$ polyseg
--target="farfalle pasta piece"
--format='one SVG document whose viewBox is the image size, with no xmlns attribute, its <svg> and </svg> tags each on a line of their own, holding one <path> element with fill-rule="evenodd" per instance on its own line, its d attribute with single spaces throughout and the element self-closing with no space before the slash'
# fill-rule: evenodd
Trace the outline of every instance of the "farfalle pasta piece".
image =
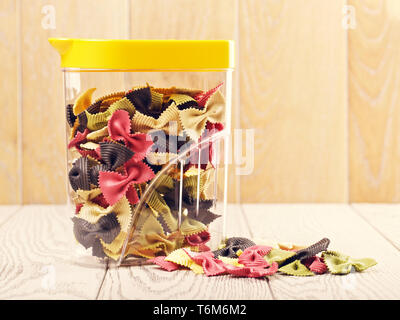
<svg viewBox="0 0 400 320">
<path fill-rule="evenodd" d="M 190 245 L 193 246 L 200 246 L 208 242 L 211 238 L 211 236 L 208 230 L 204 230 L 204 231 L 194 234 L 185 237 L 186 242 Z"/>
<path fill-rule="evenodd" d="M 77 189 L 86 190 L 90 190 L 89 166 L 88 159 L 85 157 L 81 157 L 76 160 L 73 164 L 73 165 L 68 174 L 71 187 L 75 192 Z"/>
<path fill-rule="evenodd" d="M 79 124 L 79 123 L 78 119 L 76 119 L 74 124 L 72 128 L 71 129 L 69 136 L 69 140 L 72 140 L 74 138 L 78 131 L 77 131 Z"/>
<path fill-rule="evenodd" d="M 99 238 L 101 244 L 103 248 L 104 253 L 112 259 L 117 260 L 121 253 L 123 243 L 127 237 L 131 220 L 131 207 L 128 201 L 125 197 L 118 202 L 114 205 L 105 208 L 90 201 L 85 202 L 76 217 L 87 221 L 92 224 L 96 224 L 102 217 L 106 216 L 111 213 L 115 214 L 120 226 L 120 232 L 111 243 L 108 243 Z"/>
<path fill-rule="evenodd" d="M 221 256 L 225 257 L 236 258 L 237 256 L 236 252 L 241 249 L 243 250 L 249 247 L 255 246 L 256 244 L 251 240 L 246 238 L 238 237 L 234 237 L 227 239 L 223 248 L 213 251 L 215 257 Z"/>
<path fill-rule="evenodd" d="M 328 269 L 322 258 L 318 257 L 319 256 L 315 256 L 302 260 L 301 263 L 303 264 L 311 271 L 317 274 L 322 274 L 326 273 Z"/>
<path fill-rule="evenodd" d="M 77 189 L 76 192 L 77 195 L 80 200 L 84 202 L 91 201 L 97 197 L 101 194 L 101 192 L 100 188 L 96 188 L 89 190 L 85 190 Z"/>
<path fill-rule="evenodd" d="M 72 138 L 68 144 L 68 149 L 70 149 L 74 147 L 79 148 L 79 145 L 84 142 L 86 141 L 87 135 L 88 135 L 90 131 L 87 128 L 83 133 L 79 132 L 78 131 L 76 135 L 73 139 Z"/>
<path fill-rule="evenodd" d="M 169 271 L 169 272 L 174 271 L 179 269 L 179 265 L 173 262 L 167 261 L 165 260 L 166 256 L 157 256 L 157 257 L 147 260 L 159 266 L 163 269 Z"/>
<path fill-rule="evenodd" d="M 141 212 L 135 225 L 133 226 L 135 231 L 133 237 L 132 242 L 139 242 L 144 238 L 143 236 L 148 233 L 153 232 L 161 234 L 163 233 L 163 229 L 156 216 L 154 212 L 151 208 L 145 207 Z M 143 244 L 147 244 L 147 242 L 143 242 Z"/>
<path fill-rule="evenodd" d="M 165 174 L 158 177 L 157 184 L 153 189 L 149 191 L 148 196 L 145 200 L 147 204 L 155 213 L 158 217 L 157 218 L 160 222 L 165 232 L 170 232 L 174 231 L 178 229 L 178 223 L 177 218 L 172 215 L 170 208 L 165 201 L 162 195 L 172 189 L 174 185 L 173 179 Z"/>
<path fill-rule="evenodd" d="M 265 255 L 264 258 L 268 263 L 276 262 L 279 264 L 280 264 L 289 258 L 295 255 L 295 252 L 291 251 L 274 248 L 272 248 L 269 253 Z"/>
<path fill-rule="evenodd" d="M 189 249 L 193 252 L 207 252 L 211 251 L 211 248 L 205 244 L 196 245 L 196 246 L 189 245 L 185 242 L 183 246 Z"/>
<path fill-rule="evenodd" d="M 99 185 L 99 175 L 100 171 L 107 171 L 109 168 L 109 166 L 104 164 L 99 164 L 90 168 L 89 173 L 90 181 L 94 186 L 98 187 Z"/>
<path fill-rule="evenodd" d="M 73 111 L 74 115 L 77 115 L 85 111 L 91 104 L 92 96 L 96 88 L 90 88 L 81 94 L 76 100 L 73 106 Z"/>
<path fill-rule="evenodd" d="M 135 108 L 127 98 L 122 98 L 109 106 L 105 111 L 97 113 L 92 114 L 85 110 L 84 112 L 87 119 L 87 128 L 92 131 L 99 130 L 107 126 L 108 120 L 116 111 L 124 111 L 128 113 L 129 117 L 133 116 L 135 112 Z"/>
<path fill-rule="evenodd" d="M 151 137 L 146 134 L 142 133 L 131 134 L 131 124 L 130 120 L 129 115 L 126 111 L 122 110 L 118 110 L 113 113 L 108 123 L 108 130 L 110 138 L 114 140 L 120 141 L 124 141 L 125 145 L 135 153 L 133 157 L 136 161 L 142 160 L 145 156 L 148 151 L 153 144 Z"/>
<path fill-rule="evenodd" d="M 103 194 L 101 194 L 91 200 L 94 203 L 104 208 L 107 208 L 109 205 L 107 201 L 105 199 Z"/>
<path fill-rule="evenodd" d="M 117 92 L 109 94 L 100 98 L 96 100 L 94 104 L 99 103 L 99 107 L 98 110 L 92 112 L 88 109 L 90 109 L 90 107 L 86 110 L 92 113 L 99 112 L 107 110 L 109 106 L 118 101 L 126 96 L 126 92 L 124 91 L 120 91 L 122 92 Z"/>
<path fill-rule="evenodd" d="M 157 219 L 161 225 L 165 234 L 173 232 L 171 231 L 176 229 L 173 229 L 169 226 L 165 220 L 162 215 L 159 215 L 158 214 Z M 176 224 L 177 225 L 178 225 L 177 221 Z"/>
<path fill-rule="evenodd" d="M 197 206 L 196 202 L 197 196 L 198 179 L 197 170 L 196 171 L 196 175 L 187 176 L 183 179 L 182 202 L 182 208 L 187 208 L 189 211 Z M 180 181 L 176 180 L 174 184 L 174 188 L 164 194 L 164 198 L 166 202 L 173 211 L 177 211 L 179 208 L 178 198 L 180 186 Z M 210 171 L 203 171 L 200 175 L 200 196 L 209 183 Z M 206 200 L 200 199 L 200 201 L 205 208 L 210 207 L 210 200 Z"/>
<path fill-rule="evenodd" d="M 113 205 L 127 193 L 129 187 L 132 187 L 131 191 L 134 197 L 131 201 L 134 205 L 138 200 L 137 192 L 133 187 L 133 185 L 143 183 L 148 181 L 154 178 L 154 174 L 152 170 L 147 165 L 142 162 L 136 162 L 133 158 L 124 164 L 124 168 L 125 166 L 126 176 L 116 172 L 100 171 L 99 176 L 99 184 L 104 196 L 110 205 Z"/>
<path fill-rule="evenodd" d="M 77 148 L 76 152 L 77 151 L 82 157 L 90 157 L 94 159 L 99 159 L 99 156 L 96 150 L 88 150 L 81 148 Z"/>
<path fill-rule="evenodd" d="M 279 271 L 286 274 L 296 276 L 312 276 L 315 274 L 312 272 L 298 260 L 296 260 L 292 262 L 279 268 L 278 271 Z"/>
<path fill-rule="evenodd" d="M 172 94 L 169 98 L 168 102 L 166 103 L 170 104 L 175 103 L 179 110 L 184 110 L 189 108 L 193 108 L 200 109 L 196 100 L 190 96 L 185 94 Z"/>
<path fill-rule="evenodd" d="M 363 271 L 377 264 L 375 260 L 371 258 L 356 259 L 344 254 L 334 251 L 327 251 L 322 253 L 322 257 L 325 263 L 329 270 L 333 274 L 347 274 L 351 272 L 352 266 L 358 272 Z"/>
<path fill-rule="evenodd" d="M 194 96 L 194 98 L 197 102 L 199 106 L 204 107 L 206 103 L 213 94 L 219 90 L 219 89 L 223 84 L 223 82 L 222 82 L 215 87 L 207 91 L 203 92 L 200 93 Z"/>
<path fill-rule="evenodd" d="M 207 122 L 206 127 L 206 129 L 200 140 L 201 141 L 211 136 L 224 129 L 224 125 L 221 123 L 215 123 Z M 209 160 L 212 166 L 215 168 L 218 164 L 216 163 L 217 159 L 215 155 L 214 144 L 215 144 L 212 140 L 208 143 L 209 149 Z"/>
<path fill-rule="evenodd" d="M 299 259 L 303 259 L 314 256 L 315 255 L 323 251 L 326 251 L 330 243 L 330 241 L 328 238 L 324 238 L 312 245 L 304 249 L 297 251 L 296 255 Z"/>
<path fill-rule="evenodd" d="M 105 111 L 113 104 L 123 98 L 116 97 L 112 97 L 114 98 L 108 98 L 102 101 L 100 105 L 100 111 Z"/>
<path fill-rule="evenodd" d="M 123 243 L 124 243 L 127 236 L 127 232 L 120 232 L 120 233 L 114 240 L 111 244 L 109 244 L 105 243 L 101 238 L 100 241 L 104 251 L 107 256 L 114 260 L 118 260 L 121 256 Z"/>
<path fill-rule="evenodd" d="M 242 248 L 241 250 L 240 248 L 237 252 L 236 250 L 236 254 L 239 258 L 240 256 L 243 252 Z"/>
<path fill-rule="evenodd" d="M 134 153 L 132 150 L 121 144 L 114 142 L 109 141 L 99 142 L 101 159 L 110 170 L 114 170 L 126 163 L 130 159 L 133 157 Z"/>
<path fill-rule="evenodd" d="M 326 251 L 329 245 L 330 241 L 329 239 L 325 238 L 322 239 L 316 243 L 304 249 L 297 251 L 295 255 L 289 258 L 280 265 L 282 266 L 286 265 L 290 263 L 291 263 L 296 260 L 301 260 L 306 259 L 310 257 L 312 257 L 319 253 L 323 251 Z"/>
<path fill-rule="evenodd" d="M 194 246 L 189 245 L 188 246 L 185 242 L 184 247 L 188 248 L 193 252 L 207 252 L 211 250 L 206 244 L 202 244 Z"/>
<path fill-rule="evenodd" d="M 269 253 L 273 247 L 255 245 L 257 246 L 255 246 L 249 247 L 244 250 L 242 254 L 240 254 L 238 261 L 241 265 L 242 264 L 247 267 L 262 267 L 262 268 L 266 267 L 270 265 L 263 257 Z"/>
<path fill-rule="evenodd" d="M 108 131 L 108 127 L 107 126 L 103 128 L 95 131 L 89 132 L 86 138 L 90 141 L 101 141 L 109 135 Z"/>
<path fill-rule="evenodd" d="M 202 109 L 189 108 L 184 110 L 179 111 L 179 114 L 182 125 L 187 135 L 194 141 L 198 141 L 204 130 L 206 126 L 207 121 L 214 123 L 219 123 L 224 120 L 225 112 L 225 102 L 223 96 L 218 90 L 207 102 L 204 108 Z"/>
<path fill-rule="evenodd" d="M 160 93 L 164 95 L 164 100 L 167 101 L 172 94 L 183 94 L 188 95 L 194 98 L 196 96 L 202 93 L 204 91 L 199 89 L 185 88 L 176 87 L 162 88 L 156 88 L 152 87 L 152 91 Z"/>
<path fill-rule="evenodd" d="M 85 112 L 81 112 L 83 113 L 78 114 L 77 117 L 79 125 L 78 124 L 77 131 L 82 132 L 87 129 L 88 120 Z"/>
<path fill-rule="evenodd" d="M 100 111 L 100 109 L 102 102 L 103 101 L 100 100 L 96 101 L 89 106 L 85 111 L 87 111 L 92 114 L 95 113 L 101 112 Z M 84 112 L 79 113 L 86 116 Z"/>
<path fill-rule="evenodd" d="M 148 86 L 144 87 L 140 87 L 134 88 L 128 92 L 126 96 L 132 103 L 135 106 L 136 110 L 140 112 L 145 115 L 153 117 L 157 119 L 161 113 L 163 108 L 162 103 L 163 105 L 163 94 L 155 91 L 151 89 L 151 87 Z"/>
<path fill-rule="evenodd" d="M 190 257 L 188 253 L 188 249 L 185 249 L 181 248 L 176 250 L 175 250 L 168 255 L 165 259 L 167 261 L 173 262 L 182 266 L 189 268 L 194 272 L 198 274 L 203 274 L 204 272 L 202 266 L 193 261 L 191 257 Z"/>
<path fill-rule="evenodd" d="M 128 201 L 124 196 L 120 201 L 113 205 L 106 208 L 104 208 L 96 204 L 89 200 L 85 202 L 82 208 L 81 208 L 77 217 L 85 220 L 91 223 L 97 223 L 98 219 L 112 212 L 116 214 L 121 226 L 121 231 L 128 231 L 130 221 L 131 217 L 131 207 Z"/>
<path fill-rule="evenodd" d="M 66 114 L 66 118 L 68 125 L 72 128 L 74 125 L 77 117 L 76 116 L 73 112 L 73 104 L 68 104 L 67 106 L 66 104 L 65 110 Z"/>
<path fill-rule="evenodd" d="M 160 192 L 156 189 L 149 191 L 149 194 L 146 200 L 147 205 L 152 209 L 153 209 L 156 214 L 166 214 L 170 213 L 170 209 L 169 207 L 164 200 L 164 199 Z"/>
<path fill-rule="evenodd" d="M 226 272 L 225 265 L 221 260 L 215 259 L 213 253 L 209 251 L 207 252 L 197 253 L 186 250 L 185 251 L 195 263 L 202 266 L 204 273 L 208 276 L 213 276 L 222 274 Z"/>
<path fill-rule="evenodd" d="M 85 157 L 90 156 L 98 160 L 99 156 L 99 155 L 96 150 L 93 150 L 93 148 L 89 146 L 88 147 L 89 142 L 87 142 L 87 134 L 88 136 L 90 130 L 86 129 L 82 132 L 77 132 L 74 138 L 71 139 L 68 145 L 69 150 L 70 149 L 74 147 L 82 157 Z M 84 148 L 86 147 L 87 149 Z"/>
<path fill-rule="evenodd" d="M 307 246 L 297 244 L 290 242 L 286 242 L 286 241 L 284 242 L 278 242 L 278 245 L 279 249 L 292 251 L 296 251 L 296 252 L 303 249 L 307 248 Z"/>
<path fill-rule="evenodd" d="M 148 162 L 146 158 L 142 160 L 142 161 L 150 167 L 155 174 L 156 174 L 162 170 L 163 166 L 161 165 L 156 165 Z"/>
<path fill-rule="evenodd" d="M 199 202 L 198 212 L 197 209 L 197 202 L 195 198 L 197 191 L 191 186 L 191 182 L 198 179 L 194 176 L 193 180 L 191 176 L 189 180 L 187 177 L 184 181 L 182 200 L 182 208 L 187 210 L 187 217 L 198 221 L 208 226 L 211 222 L 220 217 L 220 215 L 215 214 L 209 209 L 214 205 L 214 200 L 200 199 Z M 169 192 L 165 194 L 164 198 L 169 207 L 177 214 L 179 208 L 178 203 L 179 187 L 179 183 L 176 183 L 174 189 Z M 201 179 L 200 184 L 200 191 L 204 190 L 204 183 Z"/>
<path fill-rule="evenodd" d="M 202 223 L 199 221 L 186 217 L 185 217 L 179 228 L 182 235 L 186 236 L 190 236 L 207 230 L 207 226 Z"/>
<path fill-rule="evenodd" d="M 151 94 L 152 102 L 150 107 L 150 111 L 153 113 L 155 113 L 155 117 L 159 117 L 158 116 L 161 112 L 164 106 L 163 105 L 164 99 L 164 95 L 153 90 L 151 90 Z"/>
<path fill-rule="evenodd" d="M 163 254 L 165 255 L 176 249 L 181 247 L 183 243 L 183 238 L 179 232 L 173 232 L 166 236 L 161 225 L 150 208 L 145 208 L 141 213 L 135 227 L 134 225 L 135 231 L 132 238 L 129 242 L 126 255 L 131 254 L 148 258 L 151 258 L 159 254 Z"/>
<path fill-rule="evenodd" d="M 112 212 L 112 213 L 106 215 L 101 217 L 97 222 L 93 224 L 83 219 L 75 217 L 72 220 L 74 224 L 74 234 L 79 243 L 83 245 L 87 250 L 89 247 L 93 247 L 92 251 L 93 255 L 103 258 L 105 255 L 103 250 L 100 250 L 101 244 L 100 240 L 110 244 L 117 236 L 121 230 L 116 214 Z"/>
<path fill-rule="evenodd" d="M 150 232 L 143 235 L 143 239 L 138 242 L 132 243 L 128 249 L 128 253 L 148 258 L 154 257 L 155 255 L 162 254 L 169 254 L 178 247 L 179 241 L 177 241 L 180 235 L 176 232 L 169 235 L 165 235 L 162 233 Z"/>
<path fill-rule="evenodd" d="M 199 203 L 199 212 L 197 213 L 195 206 L 190 207 L 192 208 L 187 208 L 188 210 L 188 217 L 199 221 L 206 225 L 208 225 L 216 219 L 222 216 L 218 215 L 209 210 L 209 201 L 212 201 L 210 200 L 200 200 Z"/>
<path fill-rule="evenodd" d="M 159 215 L 158 219 L 166 232 L 174 231 L 178 229 L 178 222 L 177 218 L 173 216 L 171 212 L 169 207 L 161 195 L 157 190 L 153 190 L 150 194 L 146 201 L 147 205 Z"/>
<path fill-rule="evenodd" d="M 165 109 L 157 119 L 150 116 L 145 115 L 138 111 L 133 116 L 131 121 L 132 127 L 132 131 L 139 132 L 147 132 L 153 129 L 163 130 L 167 134 L 177 135 L 181 135 L 183 128 L 179 119 L 179 111 L 176 105 L 173 103 Z"/>
<path fill-rule="evenodd" d="M 99 148 L 100 146 L 99 144 L 89 141 L 88 142 L 82 143 L 80 144 L 80 148 L 88 150 L 95 150 Z"/>
<path fill-rule="evenodd" d="M 278 264 L 274 262 L 268 267 L 270 268 L 254 267 L 239 267 L 232 265 L 225 265 L 225 268 L 228 273 L 235 276 L 242 277 L 258 278 L 272 275 L 276 273 L 278 269 Z"/>
<path fill-rule="evenodd" d="M 232 265 L 238 267 L 244 267 L 244 265 L 243 265 L 238 262 L 238 258 L 232 258 L 220 256 L 218 256 L 217 259 L 218 259 L 225 263 L 226 264 Z"/>
<path fill-rule="evenodd" d="M 76 204 L 75 205 L 75 214 L 79 214 L 81 207 L 82 209 L 83 203 L 78 203 Z"/>
<path fill-rule="evenodd" d="M 189 176 L 187 171 L 185 175 L 183 182 L 183 187 L 185 188 L 185 192 L 188 196 L 188 200 L 189 202 L 193 202 L 197 197 L 198 177 L 197 170 L 193 170 L 197 173 Z M 207 188 L 210 181 L 211 170 L 205 170 L 200 173 L 200 194 L 203 193 L 206 188 Z"/>
<path fill-rule="evenodd" d="M 174 185 L 175 183 L 172 177 L 167 174 L 165 174 L 158 176 L 158 178 L 156 184 L 155 190 L 163 194 L 169 191 L 174 188 Z"/>
</svg>

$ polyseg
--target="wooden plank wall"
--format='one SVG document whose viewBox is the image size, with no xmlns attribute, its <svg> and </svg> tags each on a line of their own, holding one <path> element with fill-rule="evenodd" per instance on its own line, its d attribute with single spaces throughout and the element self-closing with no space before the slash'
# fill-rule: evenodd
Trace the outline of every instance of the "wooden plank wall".
<svg viewBox="0 0 400 320">
<path fill-rule="evenodd" d="M 400 150 L 399 146 L 400 122 L 400 44 L 398 40 L 400 35 L 400 1 L 396 0 L 376 1 L 368 0 L 364 1 L 350 0 L 349 4 L 354 5 L 357 16 L 357 27 L 349 32 L 349 114 L 350 128 L 349 132 L 350 156 L 350 198 L 355 202 L 400 202 Z"/>
<path fill-rule="evenodd" d="M 231 169 L 231 201 L 252 202 L 398 202 L 400 198 L 400 170 L 396 168 L 400 154 L 397 135 L 399 131 L 399 45 L 397 39 L 400 20 L 400 4 L 397 0 L 177 0 L 1 0 L 0 5 L 0 70 L 4 76 L 0 80 L 1 105 L 0 132 L 3 144 L 0 160 L 0 203 L 63 203 L 65 199 L 65 150 L 62 99 L 63 89 L 58 57 L 47 42 L 47 37 L 58 36 L 88 38 L 117 38 L 236 39 L 239 63 L 235 78 L 233 127 L 255 128 L 255 169 L 251 175 L 235 177 Z M 343 28 L 346 5 L 354 8 L 356 25 L 354 29 Z M 55 15 L 54 22 L 48 16 L 52 9 Z"/>
<path fill-rule="evenodd" d="M 18 120 L 19 116 L 18 107 L 18 73 L 19 69 L 18 64 L 18 42 L 14 40 L 18 37 L 19 32 L 18 28 L 17 7 L 14 0 L 5 0 L 0 2 L 0 75 L 0 86 L 1 100 L 0 135 L 2 142 L 0 161 L 0 203 L 7 204 L 13 204 L 21 202 L 20 193 L 21 186 L 19 170 L 20 164 L 18 160 L 20 155 L 19 149 L 18 132 Z"/>
<path fill-rule="evenodd" d="M 241 127 L 246 128 L 255 128 L 257 137 L 255 145 L 255 169 L 253 174 L 241 178 L 242 186 L 252 186 L 249 188 L 242 188 L 242 197 L 247 202 L 347 202 L 347 151 L 346 128 L 347 97 L 346 30 L 341 27 L 342 11 L 345 1 L 339 0 L 302 0 L 277 1 L 249 0 L 241 2 L 240 54 L 241 58 L 240 72 L 241 96 Z M 255 177 L 259 183 L 253 185 Z"/>
</svg>

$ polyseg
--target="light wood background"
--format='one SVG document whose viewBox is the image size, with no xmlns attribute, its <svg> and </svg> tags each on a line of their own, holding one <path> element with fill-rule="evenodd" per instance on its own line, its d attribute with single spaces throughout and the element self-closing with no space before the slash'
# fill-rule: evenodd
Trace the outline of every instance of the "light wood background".
<svg viewBox="0 0 400 320">
<path fill-rule="evenodd" d="M 400 45 L 398 39 L 400 31 L 400 1 L 392 0 L 129 0 L 0 0 L 0 88 L 1 100 L 0 135 L 2 143 L 0 159 L 0 204 L 65 203 L 65 149 L 62 77 L 59 68 L 59 57 L 48 43 L 47 38 L 57 36 L 86 38 L 235 39 L 237 44 L 238 65 L 235 73 L 233 123 L 236 128 L 255 128 L 255 156 L 253 174 L 235 177 L 232 167 L 230 180 L 231 200 L 246 202 L 400 202 L 400 152 L 398 136 L 400 132 Z M 55 11 L 55 29 L 43 29 L 44 6 L 52 6 Z M 354 9 L 356 26 L 347 30 L 343 25 L 347 5 Z"/>
</svg>

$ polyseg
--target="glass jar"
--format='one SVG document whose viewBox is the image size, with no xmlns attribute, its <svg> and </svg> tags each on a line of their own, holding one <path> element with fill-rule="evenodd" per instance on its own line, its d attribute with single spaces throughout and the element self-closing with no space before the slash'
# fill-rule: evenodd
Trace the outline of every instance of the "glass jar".
<svg viewBox="0 0 400 320">
<path fill-rule="evenodd" d="M 194 251 L 216 250 L 225 236 L 228 183 L 227 184 L 232 87 L 233 55 L 233 42 L 228 40 L 114 40 L 53 39 L 49 42 L 60 52 L 64 82 L 67 146 L 68 196 L 75 239 L 91 256 L 125 265 L 141 264 L 145 259 L 168 254 L 178 248 L 187 247 Z"/>
</svg>

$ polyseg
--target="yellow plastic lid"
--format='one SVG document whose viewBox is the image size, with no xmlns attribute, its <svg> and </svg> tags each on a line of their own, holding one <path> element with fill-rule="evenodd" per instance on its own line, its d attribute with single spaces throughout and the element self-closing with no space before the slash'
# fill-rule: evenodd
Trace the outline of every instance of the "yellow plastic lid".
<svg viewBox="0 0 400 320">
<path fill-rule="evenodd" d="M 231 40 L 126 40 L 82 39 L 50 38 L 49 42 L 59 53 L 61 57 L 61 67 L 66 68 L 99 69 L 121 69 L 125 70 L 129 69 L 160 70 L 164 69 L 181 70 L 209 70 L 234 68 L 234 42 Z"/>
</svg>

